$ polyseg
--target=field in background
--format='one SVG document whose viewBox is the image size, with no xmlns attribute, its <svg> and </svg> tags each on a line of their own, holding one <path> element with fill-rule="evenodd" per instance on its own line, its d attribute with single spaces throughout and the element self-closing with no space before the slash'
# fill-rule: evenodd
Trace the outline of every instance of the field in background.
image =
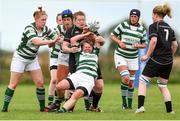
<svg viewBox="0 0 180 121">
<path fill-rule="evenodd" d="M 119 74 L 115 68 L 114 63 L 113 51 L 112 50 L 106 55 L 101 54 L 100 57 L 100 65 L 102 73 L 104 80 L 105 83 L 119 83 L 120 79 L 120 75 Z M 3 52 L 3 55 L 1 59 L 0 57 L 0 84 L 8 84 L 9 82 L 10 73 L 9 68 L 10 70 L 10 65 L 12 57 L 12 53 L 8 52 Z M 46 84 L 49 84 L 50 79 L 49 68 L 49 58 L 48 51 L 47 53 L 46 51 L 39 54 L 39 60 L 43 73 L 43 74 L 45 81 Z M 176 56 L 174 60 L 174 64 L 170 78 L 169 84 L 170 83 L 180 83 L 179 81 L 180 79 L 179 75 L 180 71 L 180 56 Z M 32 84 L 32 81 L 28 73 L 25 73 L 23 76 L 22 81 L 21 79 L 21 84 Z"/>
<path fill-rule="evenodd" d="M 131 110 L 122 110 L 121 107 L 121 99 L 119 95 L 119 84 L 105 84 L 105 86 L 104 93 L 100 102 L 100 106 L 104 111 L 103 113 L 85 112 L 84 107 L 83 101 L 81 98 L 77 104 L 73 113 L 60 114 L 52 113 L 44 113 L 37 111 L 39 110 L 37 101 L 35 93 L 35 86 L 33 85 L 20 85 L 18 86 L 9 108 L 10 112 L 6 113 L 4 113 L 0 112 L 0 119 L 3 120 L 32 120 L 30 119 L 37 120 L 91 120 L 140 120 L 138 119 L 147 120 L 175 120 L 179 119 L 180 121 L 180 95 L 179 85 L 177 84 L 173 84 L 169 85 L 169 88 L 172 93 L 173 102 L 173 106 L 176 113 L 175 115 L 167 114 L 165 112 L 165 108 L 162 97 L 157 87 L 157 85 L 151 85 L 148 91 L 148 92 L 145 104 L 146 112 L 143 114 L 134 114 L 135 110 L 137 106 L 137 89 L 135 90 L 134 99 L 133 109 Z M 3 97 L 5 89 L 6 89 L 6 85 L 0 85 L 1 90 L 0 93 L 0 107 L 2 107 Z M 48 87 L 46 85 L 46 93 L 47 91 Z M 47 92 L 46 94 L 46 100 L 47 98 Z"/>
</svg>

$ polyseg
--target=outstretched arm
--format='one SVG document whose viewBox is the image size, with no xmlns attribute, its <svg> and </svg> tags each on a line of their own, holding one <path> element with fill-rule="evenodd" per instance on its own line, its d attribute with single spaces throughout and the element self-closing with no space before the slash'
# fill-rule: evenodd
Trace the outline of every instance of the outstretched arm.
<svg viewBox="0 0 180 121">
<path fill-rule="evenodd" d="M 64 41 L 62 45 L 62 50 L 66 53 L 75 53 L 79 51 L 78 47 L 71 47 L 70 49 L 70 43 L 69 43 L 65 41 Z"/>
<path fill-rule="evenodd" d="M 32 43 L 35 45 L 39 46 L 44 45 L 53 44 L 60 39 L 59 36 L 57 36 L 52 40 L 44 40 L 40 38 L 37 37 L 37 38 L 32 39 Z"/>
</svg>

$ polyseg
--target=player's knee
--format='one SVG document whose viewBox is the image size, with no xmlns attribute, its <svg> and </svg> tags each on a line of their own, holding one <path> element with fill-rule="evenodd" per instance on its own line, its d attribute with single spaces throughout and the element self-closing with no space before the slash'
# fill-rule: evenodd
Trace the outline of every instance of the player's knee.
<svg viewBox="0 0 180 121">
<path fill-rule="evenodd" d="M 51 79 L 51 84 L 56 85 L 57 81 L 57 79 L 53 78 L 55 79 Z"/>
<path fill-rule="evenodd" d="M 124 70 L 120 72 L 120 74 L 122 78 L 122 82 L 128 85 L 130 80 L 130 75 L 128 70 Z"/>
<path fill-rule="evenodd" d="M 42 79 L 41 81 L 37 81 L 36 84 L 37 88 L 45 86 L 44 85 L 44 81 Z"/>
<path fill-rule="evenodd" d="M 63 80 L 57 84 L 56 87 L 59 91 L 63 91 L 67 89 L 67 83 L 64 82 L 67 80 Z"/>
<path fill-rule="evenodd" d="M 86 89 L 87 88 L 82 87 L 78 87 L 75 91 L 71 97 L 72 99 L 77 100 L 82 97 L 86 95 L 88 95 L 88 93 Z"/>
<path fill-rule="evenodd" d="M 129 76 L 125 76 L 123 77 L 122 78 L 122 82 L 125 84 L 129 85 L 130 80 Z"/>
<path fill-rule="evenodd" d="M 98 93 L 102 93 L 103 91 L 104 83 L 103 85 L 103 80 L 101 79 L 95 81 L 94 91 Z"/>
<path fill-rule="evenodd" d="M 163 81 L 161 80 L 157 80 L 158 87 L 162 88 L 166 88 L 167 87 L 167 83 L 168 81 L 167 80 Z"/>
<path fill-rule="evenodd" d="M 132 81 L 130 81 L 128 85 L 129 90 L 130 89 L 134 88 L 134 82 Z"/>
<path fill-rule="evenodd" d="M 11 89 L 16 89 L 17 85 L 17 83 L 11 83 L 7 86 Z"/>
<path fill-rule="evenodd" d="M 142 75 L 140 77 L 139 83 L 146 85 L 149 85 L 150 83 L 149 79 L 146 77 Z"/>
</svg>

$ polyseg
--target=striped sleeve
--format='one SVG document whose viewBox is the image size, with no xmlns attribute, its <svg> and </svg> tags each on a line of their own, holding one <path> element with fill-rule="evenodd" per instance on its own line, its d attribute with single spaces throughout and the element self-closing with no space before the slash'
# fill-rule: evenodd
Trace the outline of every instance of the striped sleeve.
<svg viewBox="0 0 180 121">
<path fill-rule="evenodd" d="M 122 35 L 123 28 L 122 24 L 119 24 L 113 31 L 111 34 L 112 35 L 114 35 L 120 38 L 121 38 L 121 33 Z"/>
<path fill-rule="evenodd" d="M 32 41 L 31 40 L 38 37 L 36 32 L 34 28 L 30 26 L 27 26 L 24 31 L 24 35 L 28 38 L 28 40 Z"/>
<path fill-rule="evenodd" d="M 56 31 L 52 31 L 49 27 L 47 30 L 48 35 L 47 33 L 47 37 L 50 39 L 54 39 L 57 35 Z"/>
</svg>

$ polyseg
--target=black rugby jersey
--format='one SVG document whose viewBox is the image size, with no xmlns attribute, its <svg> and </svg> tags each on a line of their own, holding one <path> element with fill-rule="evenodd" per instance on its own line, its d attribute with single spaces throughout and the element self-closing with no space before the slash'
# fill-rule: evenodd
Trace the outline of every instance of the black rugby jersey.
<svg viewBox="0 0 180 121">
<path fill-rule="evenodd" d="M 168 24 L 163 21 L 159 21 L 154 23 L 149 26 L 149 39 L 151 39 L 153 37 L 157 37 L 157 43 L 153 53 L 152 52 L 151 58 L 156 61 L 162 64 L 164 64 L 171 63 L 173 60 L 173 56 L 171 46 L 171 42 L 176 40 L 175 38 L 175 34 L 173 30 Z"/>
</svg>

